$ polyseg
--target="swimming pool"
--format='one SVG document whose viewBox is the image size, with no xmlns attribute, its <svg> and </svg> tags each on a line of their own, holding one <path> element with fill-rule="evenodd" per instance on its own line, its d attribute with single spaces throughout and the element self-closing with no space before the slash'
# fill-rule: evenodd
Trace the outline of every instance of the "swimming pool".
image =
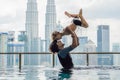
<svg viewBox="0 0 120 80">
<path fill-rule="evenodd" d="M 111 67 L 113 66 L 109 67 L 90 67 L 84 66 L 75 68 L 71 70 L 65 70 L 57 67 L 53 68 L 52 67 L 36 66 L 26 66 L 22 67 L 21 73 L 18 69 L 18 67 L 1 68 L 0 69 L 0 80 L 120 80 L 120 67 Z"/>
</svg>

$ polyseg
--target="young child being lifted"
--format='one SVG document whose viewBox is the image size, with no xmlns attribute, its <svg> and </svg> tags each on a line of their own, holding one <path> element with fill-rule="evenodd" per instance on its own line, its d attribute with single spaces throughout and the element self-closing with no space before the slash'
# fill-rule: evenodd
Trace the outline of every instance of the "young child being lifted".
<svg viewBox="0 0 120 80">
<path fill-rule="evenodd" d="M 53 41 L 56 40 L 58 40 L 62 38 L 62 36 L 67 35 L 69 35 L 70 34 L 69 29 L 70 29 L 74 32 L 75 31 L 77 26 L 80 26 L 86 28 L 88 27 L 88 24 L 84 18 L 82 14 L 82 9 L 80 9 L 79 14 L 73 14 L 69 13 L 66 11 L 65 10 L 65 15 L 69 17 L 70 19 L 72 16 L 73 20 L 72 23 L 69 25 L 64 29 L 63 30 L 62 32 L 55 31 L 51 34 L 53 35 L 51 36 Z"/>
</svg>

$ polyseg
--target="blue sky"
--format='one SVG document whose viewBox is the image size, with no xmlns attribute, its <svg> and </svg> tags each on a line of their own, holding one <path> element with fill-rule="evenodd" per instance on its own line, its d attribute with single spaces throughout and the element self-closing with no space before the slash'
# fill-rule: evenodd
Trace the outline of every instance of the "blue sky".
<svg viewBox="0 0 120 80">
<path fill-rule="evenodd" d="M 88 35 L 90 40 L 91 38 L 96 44 L 96 37 L 97 25 L 101 24 L 106 25 L 110 25 L 110 36 L 111 44 L 115 42 L 119 42 L 120 44 L 120 36 L 119 32 L 120 28 L 120 4 L 119 6 L 120 0 L 56 0 L 56 5 L 57 19 L 57 23 L 60 19 L 61 23 L 61 24 L 64 27 L 69 24 L 71 19 L 67 18 L 64 14 L 64 11 L 68 11 L 72 13 L 78 13 L 80 8 L 83 8 L 83 15 L 87 20 L 89 24 L 89 28 L 85 30 L 87 31 L 86 35 Z M 25 15 L 27 0 L 0 0 L 0 32 L 15 30 L 16 31 L 24 30 L 25 28 Z M 44 38 L 44 32 L 45 18 L 46 4 L 47 0 L 37 0 L 38 4 L 39 18 L 39 36 L 43 38 Z"/>
</svg>

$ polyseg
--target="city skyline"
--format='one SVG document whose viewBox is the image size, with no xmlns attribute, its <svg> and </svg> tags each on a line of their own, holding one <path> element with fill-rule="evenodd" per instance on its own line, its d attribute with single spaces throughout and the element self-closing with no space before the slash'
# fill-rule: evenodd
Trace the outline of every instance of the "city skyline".
<svg viewBox="0 0 120 80">
<path fill-rule="evenodd" d="M 95 45 L 97 42 L 97 38 L 96 40 L 97 34 L 96 36 L 97 29 L 97 25 L 101 25 L 99 24 L 105 25 L 109 25 L 110 27 L 110 42 L 111 44 L 116 42 L 119 43 L 120 43 L 120 35 L 118 29 L 119 31 L 120 21 L 119 13 L 120 13 L 118 10 L 120 8 L 119 1 L 120 0 L 109 0 L 103 1 L 105 0 L 100 0 L 99 3 L 97 1 L 93 0 L 92 4 L 88 6 L 84 7 L 83 8 L 83 14 L 88 21 L 89 25 L 89 28 L 87 30 L 87 34 L 89 38 L 95 42 Z M 1 1 L 0 6 L 1 6 L 0 10 L 1 8 L 0 19 L 1 17 L 0 24 L 0 32 L 5 31 L 14 31 L 12 30 L 18 31 L 25 30 L 25 13 L 27 5 L 26 6 L 27 0 L 14 0 L 8 1 L 10 0 L 8 0 Z M 81 1 L 79 5 L 79 3 L 77 3 L 74 5 L 72 5 L 72 1 L 70 1 L 56 0 L 57 15 L 57 19 L 56 22 L 61 21 L 61 25 L 64 27 L 70 23 L 71 19 L 67 18 L 64 14 L 64 11 L 68 11 L 72 13 L 76 13 L 79 12 L 80 5 L 82 1 L 80 0 L 75 0 L 74 3 L 77 2 Z M 45 31 L 44 33 L 45 23 L 45 15 L 47 0 L 43 0 L 41 1 L 37 0 L 38 4 L 38 9 L 39 15 L 38 20 L 39 18 L 39 36 L 44 39 Z M 69 3 L 66 5 L 62 4 L 64 3 Z M 112 6 L 110 6 L 114 3 L 116 5 Z M 5 5 L 3 4 L 7 4 L 7 6 Z M 9 3 L 9 4 L 6 3 L 10 2 Z M 108 4 L 110 5 L 106 5 L 107 4 Z M 84 4 L 86 4 L 85 2 Z M 111 46 L 112 48 L 112 45 Z"/>
</svg>

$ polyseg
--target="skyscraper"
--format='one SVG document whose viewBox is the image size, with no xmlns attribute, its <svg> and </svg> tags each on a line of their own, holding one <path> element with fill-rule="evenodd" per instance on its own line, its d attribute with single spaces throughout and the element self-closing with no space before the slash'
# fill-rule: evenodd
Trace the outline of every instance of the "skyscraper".
<svg viewBox="0 0 120 80">
<path fill-rule="evenodd" d="M 12 42 L 15 41 L 15 31 L 8 31 L 8 42 Z"/>
<path fill-rule="evenodd" d="M 9 53 L 13 53 L 18 52 L 16 53 L 20 52 L 24 52 L 24 42 L 9 42 L 8 45 L 8 50 L 7 48 L 8 52 Z M 15 54 L 7 54 L 7 66 L 13 66 L 18 65 L 19 61 L 19 55 Z M 22 54 L 22 56 L 23 61 L 24 59 Z M 23 62 L 22 60 L 22 64 L 23 66 Z"/>
<path fill-rule="evenodd" d="M 8 45 L 7 49 L 8 53 L 22 52 L 25 52 L 24 48 L 26 36 L 26 33 L 25 35 L 26 31 L 20 31 L 20 34 L 18 36 L 18 41 L 19 42 L 15 41 L 15 31 L 9 31 L 8 34 L 8 42 L 7 47 Z M 13 66 L 18 65 L 19 61 L 19 56 L 16 54 L 7 54 L 7 66 Z M 24 58 L 23 56 L 25 55 L 22 55 L 22 59 L 23 60 L 25 59 Z M 22 65 L 25 63 L 22 61 Z"/>
<path fill-rule="evenodd" d="M 39 31 L 38 26 L 39 26 L 38 21 L 38 14 L 37 5 L 37 1 L 35 0 L 28 0 L 27 5 L 26 18 L 26 22 L 25 26 L 26 30 L 26 36 L 25 47 L 25 51 L 28 52 L 38 52 L 38 43 L 37 45 L 38 41 L 37 43 L 38 39 L 38 29 Z M 38 55 L 36 54 L 25 54 L 24 57 L 24 65 L 38 65 Z"/>
<path fill-rule="evenodd" d="M 96 47 L 95 43 L 91 40 L 90 39 L 87 43 L 86 45 L 85 43 L 84 52 L 96 52 Z M 89 65 L 97 65 L 97 54 L 90 54 L 89 57 Z"/>
<path fill-rule="evenodd" d="M 109 25 L 100 25 L 98 26 L 97 35 L 97 51 L 100 52 L 109 52 L 110 50 L 109 51 L 110 44 L 110 40 L 109 29 Z"/>
<path fill-rule="evenodd" d="M 6 53 L 7 51 L 7 47 L 8 37 L 8 33 L 2 32 L 0 34 L 0 52 L 2 53 Z"/>
<path fill-rule="evenodd" d="M 26 17 L 26 25 L 25 23 L 26 31 L 26 35 L 27 39 L 26 37 L 25 47 L 25 51 L 28 52 L 37 52 L 38 51 L 38 47 L 37 46 L 39 45 L 36 45 L 36 41 L 35 41 L 37 37 L 38 39 L 38 25 L 39 27 L 38 22 L 38 15 L 37 4 L 36 0 L 28 0 L 27 6 Z"/>
<path fill-rule="evenodd" d="M 88 37 L 86 36 L 80 36 L 82 37 L 78 37 L 78 38 L 80 45 L 71 52 L 86 52 L 84 51 L 85 43 L 86 45 L 88 41 Z M 73 59 L 73 62 L 77 65 L 86 65 L 86 54 L 75 54 L 77 55 L 72 55 Z"/>
<path fill-rule="evenodd" d="M 109 30 L 110 32 L 109 27 L 109 25 L 100 25 L 98 26 L 97 35 L 97 51 L 100 52 L 109 52 L 110 51 L 109 46 L 110 48 L 110 37 Z M 98 54 L 98 65 L 112 65 L 113 63 L 113 55 L 111 54 Z"/>
<path fill-rule="evenodd" d="M 20 31 L 20 34 L 18 36 L 18 41 L 21 42 L 25 42 L 26 40 L 26 31 Z"/>
<path fill-rule="evenodd" d="M 112 48 L 112 52 L 120 52 L 120 43 L 113 43 Z M 114 65 L 120 65 L 120 54 L 113 54 L 114 58 Z"/>
<path fill-rule="evenodd" d="M 113 43 L 112 48 L 112 52 L 120 52 L 120 43 Z"/>
<path fill-rule="evenodd" d="M 24 52 L 24 43 L 22 42 L 10 42 L 6 45 L 8 45 L 7 49 L 8 47 L 7 51 L 8 49 L 8 52 L 12 53 L 10 52 Z"/>
<path fill-rule="evenodd" d="M 41 48 L 41 52 L 46 52 L 45 49 L 45 44 L 46 40 L 41 39 L 41 43 L 40 48 Z"/>
<path fill-rule="evenodd" d="M 78 39 L 80 44 L 75 50 L 77 52 L 84 52 L 85 43 L 86 45 L 88 41 L 88 36 L 82 36 L 77 38 L 80 38 Z"/>
<path fill-rule="evenodd" d="M 7 51 L 7 45 L 8 37 L 8 33 L 0 32 L 0 53 L 6 53 Z M 3 54 L 0 54 L 0 67 L 6 67 L 7 63 L 7 56 Z"/>
<path fill-rule="evenodd" d="M 56 28 L 56 10 L 55 1 L 53 0 L 47 0 L 46 12 L 45 17 L 46 15 L 45 28 L 45 32 L 46 46 L 46 52 L 48 52 L 50 43 L 51 41 L 51 34 Z"/>
</svg>

